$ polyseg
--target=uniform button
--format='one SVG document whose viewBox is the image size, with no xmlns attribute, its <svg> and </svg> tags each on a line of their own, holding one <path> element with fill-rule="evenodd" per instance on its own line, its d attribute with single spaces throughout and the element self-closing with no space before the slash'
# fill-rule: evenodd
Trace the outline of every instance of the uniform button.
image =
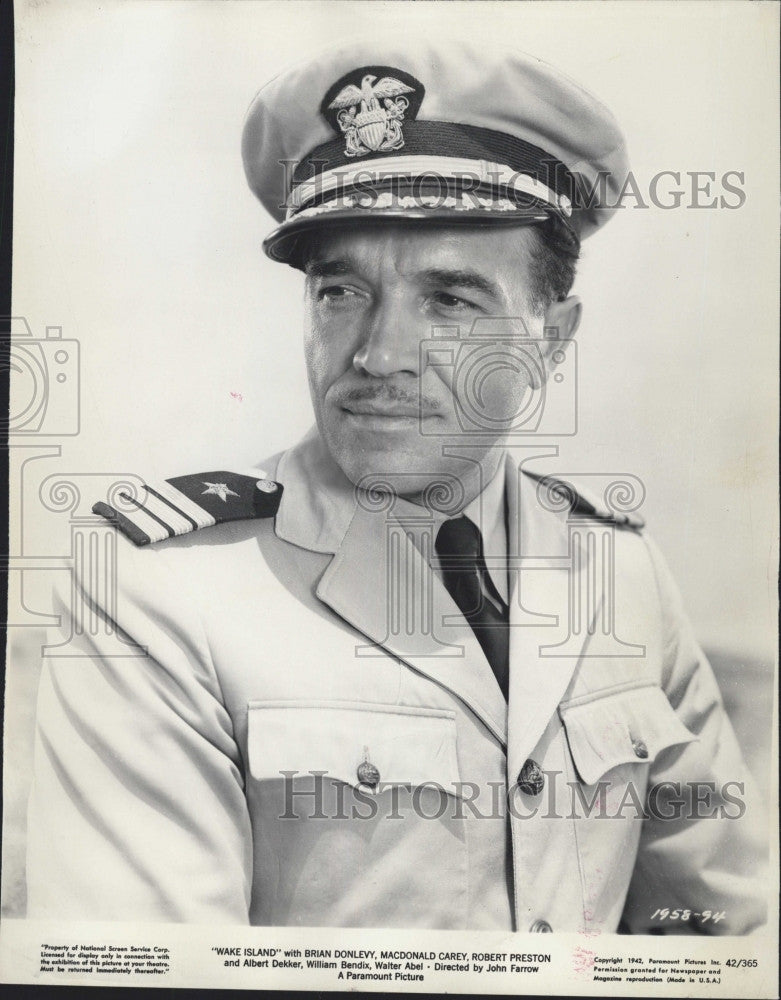
<svg viewBox="0 0 781 1000">
<path fill-rule="evenodd" d="M 518 778 L 518 786 L 521 791 L 530 795 L 536 795 L 541 792 L 544 786 L 544 775 L 538 764 L 533 759 L 527 759 L 520 772 Z"/>
<path fill-rule="evenodd" d="M 532 924 L 530 927 L 530 932 L 535 933 L 552 933 L 552 926 L 545 920 L 537 919 Z"/>
<path fill-rule="evenodd" d="M 258 480 L 256 483 L 256 488 L 263 492 L 268 493 L 276 492 L 277 488 L 277 483 L 270 480 Z"/>
<path fill-rule="evenodd" d="M 357 767 L 357 775 L 359 782 L 371 787 L 375 787 L 379 782 L 380 778 L 380 774 L 377 768 L 371 762 L 365 761 Z"/>
<path fill-rule="evenodd" d="M 634 739 L 632 742 L 632 746 L 636 757 L 640 759 L 647 759 L 649 754 L 645 742 L 641 739 Z"/>
</svg>

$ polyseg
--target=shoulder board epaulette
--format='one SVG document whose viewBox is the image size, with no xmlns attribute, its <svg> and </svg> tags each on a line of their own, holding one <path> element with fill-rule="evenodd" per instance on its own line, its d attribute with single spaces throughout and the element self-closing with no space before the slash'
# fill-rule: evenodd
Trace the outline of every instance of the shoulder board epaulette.
<svg viewBox="0 0 781 1000">
<path fill-rule="evenodd" d="M 136 497 L 127 492 L 117 494 L 122 510 L 105 502 L 97 502 L 91 511 L 109 520 L 138 547 L 229 521 L 272 517 L 276 515 L 283 491 L 282 485 L 266 477 L 259 469 L 255 475 L 218 471 L 172 478 L 154 486 L 145 485 Z"/>
<path fill-rule="evenodd" d="M 596 494 L 583 490 L 580 486 L 576 488 L 568 481 L 554 477 L 523 470 L 526 475 L 569 504 L 569 516 L 589 518 L 611 523 L 618 527 L 639 530 L 645 527 L 645 520 L 634 511 L 618 511 L 610 508 Z"/>
</svg>

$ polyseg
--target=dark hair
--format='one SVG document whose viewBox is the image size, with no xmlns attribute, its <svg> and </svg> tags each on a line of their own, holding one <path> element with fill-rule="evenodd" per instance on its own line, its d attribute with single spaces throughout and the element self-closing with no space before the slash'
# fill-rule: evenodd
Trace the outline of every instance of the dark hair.
<svg viewBox="0 0 781 1000">
<path fill-rule="evenodd" d="M 533 237 L 531 244 L 529 267 L 530 293 L 530 306 L 535 313 L 542 314 L 551 302 L 565 300 L 574 282 L 577 264 L 580 254 L 580 239 L 558 216 L 550 215 L 545 223 L 531 227 Z"/>
</svg>

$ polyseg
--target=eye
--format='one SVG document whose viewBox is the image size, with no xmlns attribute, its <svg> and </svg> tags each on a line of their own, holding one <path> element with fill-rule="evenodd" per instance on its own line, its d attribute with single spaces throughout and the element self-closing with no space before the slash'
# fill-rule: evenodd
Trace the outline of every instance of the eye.
<svg viewBox="0 0 781 1000">
<path fill-rule="evenodd" d="M 458 312 L 476 308 L 473 303 L 461 297 L 448 292 L 440 291 L 432 295 L 433 304 L 437 307 L 445 311 L 452 312 Z"/>
<path fill-rule="evenodd" d="M 351 289 L 342 285 L 331 285 L 319 289 L 317 293 L 317 299 L 320 301 L 335 303 L 343 302 L 357 294 Z"/>
</svg>

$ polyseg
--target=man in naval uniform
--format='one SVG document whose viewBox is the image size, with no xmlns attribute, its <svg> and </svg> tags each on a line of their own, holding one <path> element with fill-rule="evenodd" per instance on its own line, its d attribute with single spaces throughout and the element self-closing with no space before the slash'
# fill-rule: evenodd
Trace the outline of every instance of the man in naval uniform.
<svg viewBox="0 0 781 1000">
<path fill-rule="evenodd" d="M 629 502 L 611 506 L 545 474 L 546 449 L 514 436 L 520 414 L 537 413 L 539 434 L 563 432 L 545 419 L 574 376 L 567 359 L 582 307 L 570 293 L 579 246 L 608 219 L 627 168 L 622 136 L 609 110 L 561 73 L 528 56 L 386 40 L 343 47 L 279 76 L 258 93 L 245 121 L 243 155 L 250 187 L 279 224 L 263 245 L 269 257 L 301 269 L 305 277 L 305 353 L 317 426 L 298 445 L 252 468 L 177 477 L 94 506 L 118 528 L 118 583 L 115 597 L 84 572 L 59 602 L 70 657 L 50 657 L 40 687 L 34 785 L 29 814 L 28 894 L 30 916 L 81 919 L 644 933 L 748 933 L 764 921 L 759 879 L 763 819 L 710 667 L 696 643 L 669 573 Z M 103 628 L 79 627 L 73 608 L 82 601 Z M 135 655 L 115 656 L 117 634 Z"/>
</svg>

